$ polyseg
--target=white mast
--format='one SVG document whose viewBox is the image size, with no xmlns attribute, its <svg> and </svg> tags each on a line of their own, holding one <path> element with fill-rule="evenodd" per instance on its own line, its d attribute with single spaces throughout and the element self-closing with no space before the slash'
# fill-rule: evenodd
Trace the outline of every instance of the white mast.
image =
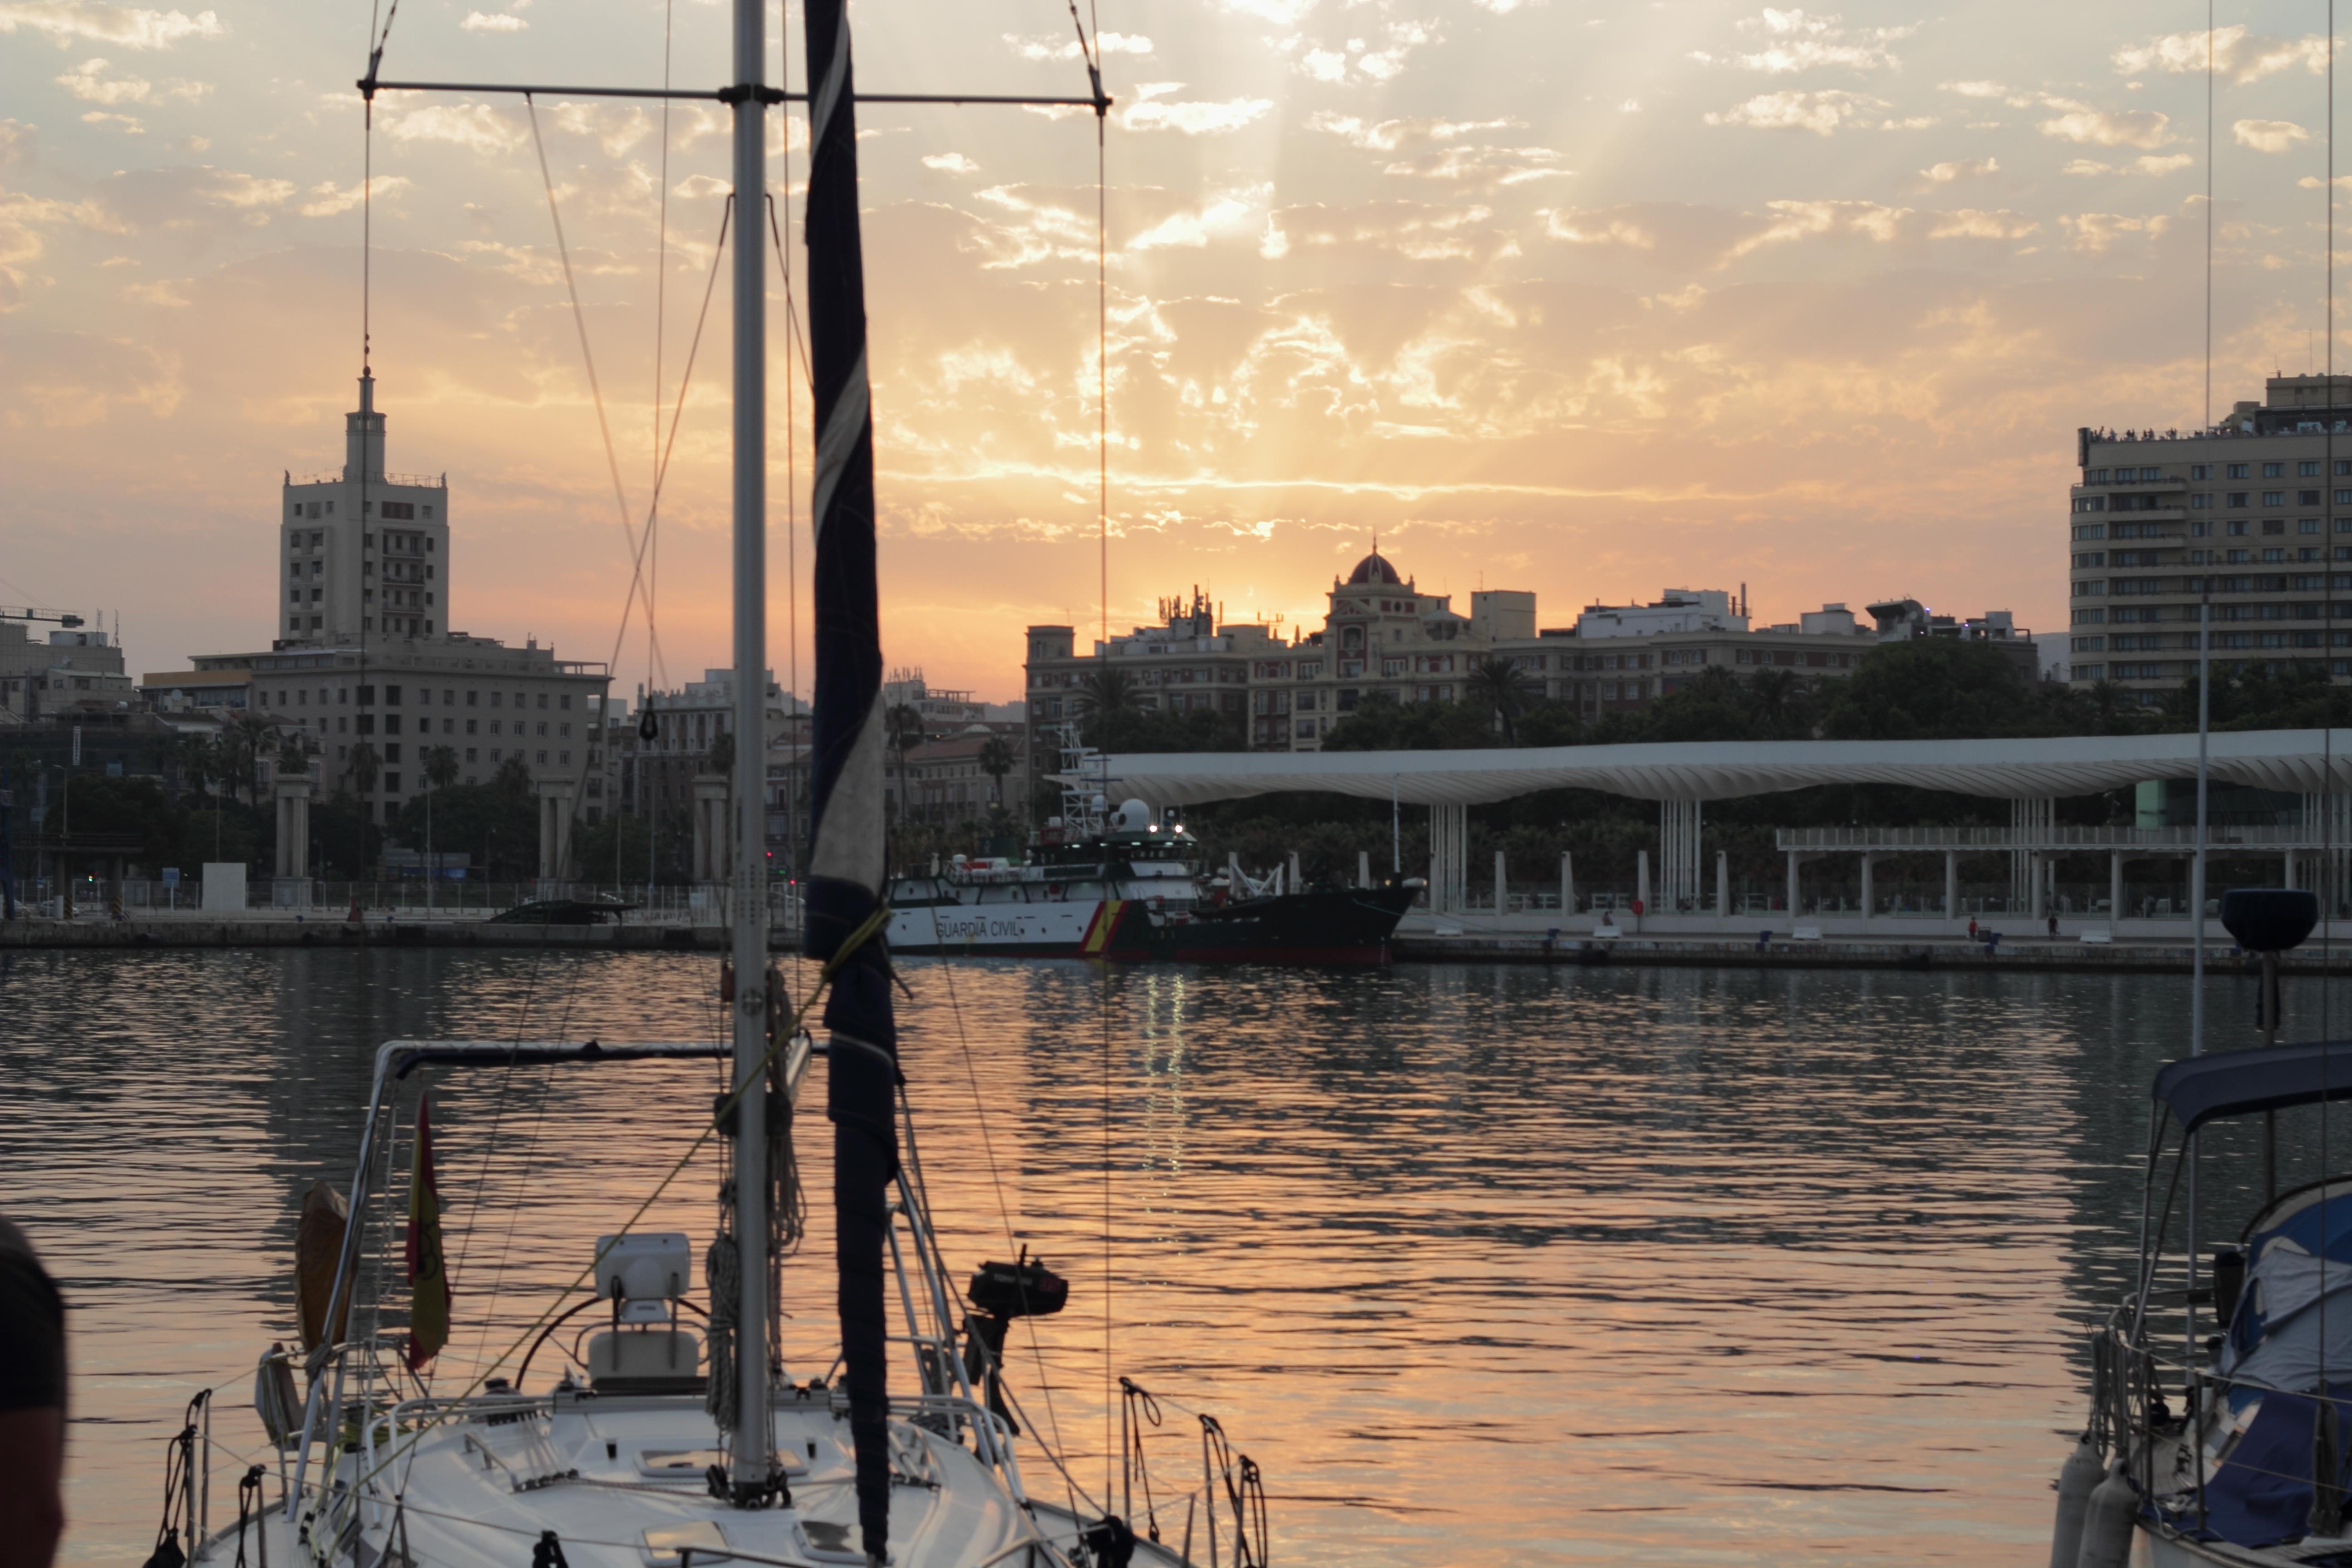
<svg viewBox="0 0 2352 1568">
<path fill-rule="evenodd" d="M 768 1383 L 769 1191 L 766 1073 L 767 900 L 764 869 L 765 468 L 764 281 L 764 29 L 761 0 L 735 0 L 733 30 L 734 341 L 733 384 L 734 806 L 732 1079 L 737 1095 L 735 1153 L 735 1228 L 739 1259 L 736 1423 L 731 1440 L 731 1478 L 739 1497 L 770 1479 L 772 1427 Z"/>
</svg>

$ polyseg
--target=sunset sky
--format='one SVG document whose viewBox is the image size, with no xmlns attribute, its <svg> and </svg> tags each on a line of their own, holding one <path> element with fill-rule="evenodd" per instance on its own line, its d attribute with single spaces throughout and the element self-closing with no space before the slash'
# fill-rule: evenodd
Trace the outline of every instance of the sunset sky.
<svg viewBox="0 0 2352 1568">
<path fill-rule="evenodd" d="M 1428 589 L 1533 588 L 1543 625 L 1671 586 L 1748 588 L 1760 619 L 1901 593 L 1962 615 L 2005 607 L 2045 635 L 2063 626 L 2065 493 L 2076 426 L 2187 426 L 2204 418 L 2205 9 L 1978 3 L 1801 10 L 1689 0 L 1101 0 L 1109 124 L 1110 624 L 1121 630 L 1197 583 L 1234 618 L 1319 625 L 1324 592 L 1371 539 Z M 278 477 L 338 465 L 359 362 L 364 3 L 228 0 L 188 10 L 70 0 L 0 1 L 0 599 L 123 615 L 132 672 L 182 668 L 188 654 L 266 646 L 273 625 Z M 1095 131 L 1086 113 L 864 107 L 862 155 L 889 660 L 997 700 L 1017 695 L 1024 624 L 1097 625 Z M 373 342 L 392 468 L 449 475 L 457 627 L 609 658 L 630 571 L 527 117 L 515 100 L 399 95 L 376 109 Z M 665 175 L 659 107 L 551 100 L 538 110 L 630 510 L 643 522 L 653 468 L 656 294 L 667 277 L 663 397 L 675 398 L 723 207 L 726 143 L 717 108 L 673 109 Z M 2325 9 L 2222 5 L 2214 116 L 2214 408 L 2324 356 Z M 666 12 L 658 0 L 402 0 L 383 68 L 388 77 L 657 85 Z M 1084 92 L 1069 15 L 1058 0 L 858 0 L 851 14 L 867 89 Z M 726 306 L 722 288 L 707 328 L 662 508 L 659 679 L 671 685 L 725 658 Z M 676 0 L 672 73 L 681 86 L 726 80 L 725 10 Z M 774 666 L 787 673 L 783 444 L 775 446 Z M 624 690 L 646 679 L 642 616 L 616 668 Z M 780 437 L 784 312 L 771 308 Z"/>
</svg>

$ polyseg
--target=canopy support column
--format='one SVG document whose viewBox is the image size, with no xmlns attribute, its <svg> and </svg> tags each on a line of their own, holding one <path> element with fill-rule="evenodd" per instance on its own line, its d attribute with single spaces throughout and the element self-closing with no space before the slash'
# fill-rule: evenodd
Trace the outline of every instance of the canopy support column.
<svg viewBox="0 0 2352 1568">
<path fill-rule="evenodd" d="M 1874 876 L 1875 854 L 1865 850 L 1860 857 L 1860 907 L 1863 919 L 1866 922 L 1874 912 Z"/>
<path fill-rule="evenodd" d="M 1786 852 L 1786 910 L 1793 920 L 1800 912 L 1801 873 L 1799 854 L 1793 849 Z"/>
<path fill-rule="evenodd" d="M 1719 921 L 1729 917 L 1729 896 L 1727 868 L 1727 851 L 1718 849 L 1715 868 L 1715 915 Z"/>
<path fill-rule="evenodd" d="M 1563 915 L 1573 914 L 1576 910 L 1575 889 L 1571 858 L 1570 852 L 1562 851 L 1559 868 L 1560 906 Z"/>
<path fill-rule="evenodd" d="M 1495 911 L 1497 917 L 1507 913 L 1506 852 L 1498 848 L 1494 854 L 1493 886 Z"/>
<path fill-rule="evenodd" d="M 2042 914 L 2034 851 L 2026 845 L 2035 838 L 2046 838 L 2054 822 L 2054 801 L 2049 797 L 2018 797 L 2011 800 L 2011 827 L 2021 845 L 2011 850 L 2011 880 L 2010 909 L 2012 913 L 2030 905 L 2036 919 Z"/>
<path fill-rule="evenodd" d="M 2118 849 L 2111 854 L 2110 894 L 2109 910 L 2111 925 L 2124 917 L 2124 857 Z"/>
<path fill-rule="evenodd" d="M 1948 849 L 1945 853 L 1945 886 L 1943 913 L 1946 921 L 1956 921 L 1959 918 L 1958 893 L 1958 852 Z"/>
<path fill-rule="evenodd" d="M 1696 906 L 1700 892 L 1701 806 L 1698 801 L 1664 800 L 1660 803 L 1660 906 L 1663 912 L 1678 912 L 1684 908 Z"/>
<path fill-rule="evenodd" d="M 1433 912 L 1460 913 L 1466 904 L 1467 807 L 1460 805 L 1433 805 L 1430 807 L 1431 904 Z"/>
</svg>

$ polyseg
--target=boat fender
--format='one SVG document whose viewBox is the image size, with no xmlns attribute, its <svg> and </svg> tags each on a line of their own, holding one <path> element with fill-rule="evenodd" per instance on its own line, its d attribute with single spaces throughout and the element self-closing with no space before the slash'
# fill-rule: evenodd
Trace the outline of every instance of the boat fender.
<svg viewBox="0 0 2352 1568">
<path fill-rule="evenodd" d="M 2105 1479 L 2091 1493 L 2083 1522 L 2077 1568 L 2126 1568 L 2130 1553 L 2135 1518 L 2138 1506 L 2138 1494 L 2126 1473 L 2125 1462 L 2118 1458 Z"/>
<path fill-rule="evenodd" d="M 2064 1464 L 2058 1478 L 2056 1515 L 2050 1558 L 2051 1568 L 2077 1568 L 2088 1501 L 2101 1479 L 2104 1468 L 2097 1451 L 2085 1434 Z"/>
</svg>

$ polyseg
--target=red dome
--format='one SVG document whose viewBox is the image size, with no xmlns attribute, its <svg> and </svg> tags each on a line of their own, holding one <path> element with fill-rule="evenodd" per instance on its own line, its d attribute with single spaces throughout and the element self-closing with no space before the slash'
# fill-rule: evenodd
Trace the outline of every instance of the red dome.
<svg viewBox="0 0 2352 1568">
<path fill-rule="evenodd" d="M 1380 584 L 1402 586 L 1404 581 L 1392 565 L 1375 551 L 1360 562 L 1347 580 L 1350 585 Z"/>
</svg>

